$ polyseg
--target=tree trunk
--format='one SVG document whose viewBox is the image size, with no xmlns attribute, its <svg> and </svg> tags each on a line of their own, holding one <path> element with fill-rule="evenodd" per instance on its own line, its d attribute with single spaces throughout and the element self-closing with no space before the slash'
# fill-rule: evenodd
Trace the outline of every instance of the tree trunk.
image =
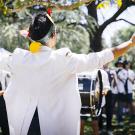
<svg viewBox="0 0 135 135">
<path fill-rule="evenodd" d="M 93 33 L 94 36 L 91 37 L 90 35 L 90 52 L 91 50 L 95 52 L 96 52 L 101 50 L 102 48 L 101 39 L 101 35 L 103 35 L 99 33 L 98 30 L 97 28 L 96 32 Z M 88 14 L 94 18 L 96 21 L 98 25 L 97 11 L 95 1 L 92 2 L 92 3 L 87 6 L 88 10 Z"/>
<path fill-rule="evenodd" d="M 103 47 L 102 46 L 102 32 L 101 32 L 97 30 L 97 32 L 93 35 L 95 36 L 91 39 L 90 43 L 90 47 L 92 51 L 97 52 L 101 51 Z"/>
<path fill-rule="evenodd" d="M 87 6 L 88 10 L 88 14 L 93 17 L 97 22 L 98 20 L 97 15 L 97 11 L 95 1 L 94 1 Z"/>
</svg>

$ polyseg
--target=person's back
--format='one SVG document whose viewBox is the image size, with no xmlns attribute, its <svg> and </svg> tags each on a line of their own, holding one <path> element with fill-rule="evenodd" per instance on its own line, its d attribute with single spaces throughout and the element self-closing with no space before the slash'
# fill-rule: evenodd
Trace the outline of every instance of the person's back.
<svg viewBox="0 0 135 135">
<path fill-rule="evenodd" d="M 30 124 L 36 108 L 37 108 L 41 133 L 43 135 L 45 134 L 50 135 L 61 135 L 59 134 L 68 135 L 74 135 L 79 134 L 80 113 L 81 103 L 79 93 L 76 89 L 76 81 L 75 74 L 87 70 L 92 70 L 103 65 L 104 63 L 113 60 L 113 54 L 111 50 L 106 50 L 102 52 L 98 53 L 92 53 L 88 55 L 80 54 L 76 54 L 72 53 L 69 49 L 61 49 L 54 51 L 46 46 L 40 46 L 40 51 L 35 53 L 26 50 L 20 49 L 16 49 L 13 54 L 9 62 L 7 67 L 11 69 L 13 74 L 11 84 L 8 89 L 4 96 L 6 101 L 9 121 L 10 129 L 11 134 L 16 135 L 20 134 L 25 135 L 27 134 Z M 61 122 L 58 124 L 59 120 Z M 91 66 L 91 62 L 93 63 Z"/>
<path fill-rule="evenodd" d="M 72 134 L 76 133 L 77 129 L 75 131 L 71 130 L 71 121 L 75 121 L 72 119 L 78 119 L 79 115 L 76 114 L 80 109 L 81 104 L 78 92 L 75 87 L 75 74 L 73 75 L 69 74 L 67 67 L 68 61 L 64 61 L 68 56 L 62 54 L 69 52 L 69 50 L 65 48 L 66 49 L 62 49 L 55 51 L 53 51 L 47 47 L 42 47 L 41 52 L 37 54 L 33 54 L 27 51 L 20 49 L 16 49 L 13 56 L 12 73 L 13 71 L 12 84 L 7 88 L 9 89 L 5 95 L 6 102 L 11 106 L 9 115 L 14 119 L 14 125 L 18 130 L 15 134 L 21 133 L 21 128 L 28 129 L 28 125 L 37 106 L 40 122 L 41 134 L 45 134 L 46 131 L 49 134 L 60 134 L 64 128 L 66 123 L 67 123 L 66 131 L 63 132 L 68 134 Z M 11 100 L 10 95 L 15 93 L 16 94 L 15 98 Z M 62 122 L 58 126 L 58 118 Z M 23 130 L 22 134 L 26 134 L 25 131 L 27 130 Z M 76 123 L 72 124 L 72 126 L 78 124 Z M 44 128 L 46 127 L 50 127 L 49 129 Z M 12 106 L 14 102 L 16 105 Z M 67 116 L 71 118 L 69 120 Z M 22 127 L 22 124 L 26 126 Z M 72 101 L 72 106 L 70 105 Z M 53 128 L 55 130 L 52 130 L 52 126 Z M 27 109 L 27 113 L 25 112 Z M 15 124 L 19 122 L 19 124 Z M 64 102 L 63 100 L 64 97 Z M 79 125 L 79 120 L 78 123 Z"/>
</svg>

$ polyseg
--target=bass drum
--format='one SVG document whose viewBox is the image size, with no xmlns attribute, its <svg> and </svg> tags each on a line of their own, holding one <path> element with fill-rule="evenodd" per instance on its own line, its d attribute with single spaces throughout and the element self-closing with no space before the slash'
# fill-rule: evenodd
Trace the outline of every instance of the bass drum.
<svg viewBox="0 0 135 135">
<path fill-rule="evenodd" d="M 81 115 L 88 116 L 92 115 L 93 117 L 98 116 L 99 116 L 101 111 L 102 97 L 103 86 L 102 81 L 102 76 L 100 70 L 97 70 L 99 71 L 95 73 L 97 74 L 83 73 L 79 74 L 78 77 L 78 86 L 80 94 L 82 105 L 81 111 Z M 97 91 L 97 83 L 99 87 Z"/>
</svg>

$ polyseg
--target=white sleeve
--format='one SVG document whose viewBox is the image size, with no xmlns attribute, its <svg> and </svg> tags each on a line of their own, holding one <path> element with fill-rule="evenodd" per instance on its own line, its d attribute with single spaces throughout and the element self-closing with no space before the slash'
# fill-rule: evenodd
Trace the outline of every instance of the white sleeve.
<svg viewBox="0 0 135 135">
<path fill-rule="evenodd" d="M 128 77 L 133 81 L 135 78 L 135 74 L 133 70 L 128 71 L 130 72 L 129 76 Z"/>
<path fill-rule="evenodd" d="M 11 67 L 12 55 L 8 55 L 0 54 L 0 69 L 2 70 L 11 71 Z"/>
<path fill-rule="evenodd" d="M 113 51 L 112 53 L 111 49 L 106 49 L 100 52 L 94 53 L 89 53 L 88 55 L 84 54 L 80 54 L 70 53 L 72 52 L 68 53 L 68 55 L 67 56 L 69 60 L 68 61 L 67 68 L 68 66 L 69 71 L 73 73 L 77 73 L 85 71 L 92 71 L 98 68 L 100 68 L 105 64 L 112 61 L 114 58 Z"/>
<path fill-rule="evenodd" d="M 118 74 L 118 78 L 119 78 L 124 81 L 127 79 L 127 74 L 125 73 L 128 73 L 124 71 L 126 70 L 121 70 Z"/>
</svg>

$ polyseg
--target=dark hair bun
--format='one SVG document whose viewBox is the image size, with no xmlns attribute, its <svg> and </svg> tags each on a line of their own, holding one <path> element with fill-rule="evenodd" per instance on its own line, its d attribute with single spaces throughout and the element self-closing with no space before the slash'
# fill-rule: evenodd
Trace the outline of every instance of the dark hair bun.
<svg viewBox="0 0 135 135">
<path fill-rule="evenodd" d="M 49 31 L 51 27 L 53 24 L 50 20 L 46 15 L 46 12 L 41 12 L 39 13 L 34 17 L 32 22 L 29 28 L 29 34 L 32 40 L 34 40 L 34 41 L 42 39 Z"/>
</svg>

